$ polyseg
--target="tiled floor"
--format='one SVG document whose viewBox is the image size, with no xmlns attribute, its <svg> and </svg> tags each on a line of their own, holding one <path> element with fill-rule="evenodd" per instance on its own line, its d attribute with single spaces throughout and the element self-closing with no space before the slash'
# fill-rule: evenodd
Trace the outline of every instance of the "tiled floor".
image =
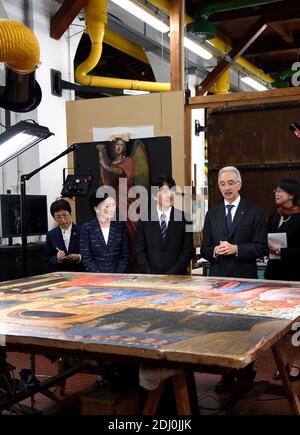
<svg viewBox="0 0 300 435">
<path fill-rule="evenodd" d="M 68 380 L 66 388 L 66 397 L 57 396 L 62 400 L 58 405 L 48 398 L 41 394 L 36 394 L 34 405 L 36 409 L 40 410 L 45 414 L 80 414 L 80 397 L 84 395 L 89 391 L 94 389 L 97 378 L 97 375 L 81 374 L 77 374 Z M 227 397 L 214 394 L 214 387 L 220 378 L 220 376 L 197 373 L 196 378 L 197 390 L 200 409 L 200 414 L 217 414 L 220 407 L 220 403 Z M 287 399 L 280 397 L 263 395 L 255 404 L 249 413 L 252 414 L 291 414 Z M 273 374 L 275 370 L 275 366 L 271 352 L 269 352 L 256 362 L 255 367 L 257 371 L 257 380 L 271 380 Z M 56 364 L 52 364 L 44 357 L 38 356 L 36 359 L 36 371 L 41 381 L 51 375 L 57 373 L 57 368 Z M 18 373 L 21 368 L 26 368 L 30 367 L 30 359 L 29 355 L 14 353 L 8 354 L 8 361 L 16 367 L 15 376 L 18 377 Z M 300 381 L 294 383 L 296 390 L 300 395 Z M 23 403 L 30 405 L 29 399 Z"/>
</svg>

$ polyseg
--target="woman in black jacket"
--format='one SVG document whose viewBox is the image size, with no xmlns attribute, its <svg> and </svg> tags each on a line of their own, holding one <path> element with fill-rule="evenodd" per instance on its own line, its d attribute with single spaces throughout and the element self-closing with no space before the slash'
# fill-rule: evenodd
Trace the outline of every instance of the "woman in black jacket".
<svg viewBox="0 0 300 435">
<path fill-rule="evenodd" d="M 129 240 L 128 231 L 125 223 L 120 221 L 115 218 L 116 204 L 114 198 L 107 195 L 97 197 L 95 192 L 89 199 L 91 210 L 95 216 L 93 220 L 83 225 L 80 238 L 80 252 L 83 264 L 87 272 L 100 273 L 124 273 L 127 271 L 129 255 Z"/>
<path fill-rule="evenodd" d="M 269 217 L 268 222 L 268 233 L 286 233 L 287 247 L 284 248 L 269 240 L 269 252 L 278 256 L 274 259 L 269 259 L 265 275 L 265 279 L 292 281 L 300 281 L 300 186 L 297 179 L 290 177 L 286 177 L 279 180 L 274 191 L 275 197 L 275 201 L 277 208 Z M 292 363 L 290 369 L 290 380 L 294 381 L 300 379 L 300 367 Z M 279 379 L 278 371 L 273 378 Z"/>
</svg>

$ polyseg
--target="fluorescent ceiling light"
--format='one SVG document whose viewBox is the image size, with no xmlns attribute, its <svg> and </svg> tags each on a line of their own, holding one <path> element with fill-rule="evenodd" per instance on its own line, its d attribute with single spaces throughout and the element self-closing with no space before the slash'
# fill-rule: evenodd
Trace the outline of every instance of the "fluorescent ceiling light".
<svg viewBox="0 0 300 435">
<path fill-rule="evenodd" d="M 150 92 L 149 91 L 145 91 L 135 90 L 124 89 L 123 91 L 124 95 L 139 95 L 150 94 Z"/>
<path fill-rule="evenodd" d="M 151 13 L 146 11 L 143 7 L 139 6 L 130 0 L 110 0 L 114 3 L 128 12 L 146 23 L 160 32 L 165 33 L 169 32 L 170 28 L 162 21 L 157 18 Z"/>
<path fill-rule="evenodd" d="M 36 144 L 54 134 L 47 128 L 34 123 L 23 121 L 21 121 L 15 125 L 8 128 L 5 132 L 0 135 L 0 167 L 6 163 Z"/>
<path fill-rule="evenodd" d="M 202 47 L 202 46 L 190 39 L 186 37 L 184 37 L 184 47 L 195 54 L 207 60 L 212 59 L 213 55 L 208 51 Z"/>
<path fill-rule="evenodd" d="M 264 91 L 269 89 L 256 80 L 250 77 L 246 76 L 241 78 L 241 81 L 245 83 L 249 86 L 259 91 Z"/>
</svg>

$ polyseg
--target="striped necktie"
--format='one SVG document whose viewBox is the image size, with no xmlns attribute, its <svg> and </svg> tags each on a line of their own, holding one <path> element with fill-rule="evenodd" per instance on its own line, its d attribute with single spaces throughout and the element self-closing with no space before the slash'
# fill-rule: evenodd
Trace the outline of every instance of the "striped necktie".
<svg viewBox="0 0 300 435">
<path fill-rule="evenodd" d="M 233 205 L 226 205 L 227 211 L 226 219 L 226 223 L 228 231 L 230 231 L 230 230 L 232 223 L 232 216 L 231 212 L 233 207 L 235 206 Z"/>
<path fill-rule="evenodd" d="M 163 239 L 165 239 L 167 231 L 166 219 L 166 215 L 164 214 L 162 214 L 161 217 L 161 222 L 160 224 L 161 232 Z"/>
</svg>

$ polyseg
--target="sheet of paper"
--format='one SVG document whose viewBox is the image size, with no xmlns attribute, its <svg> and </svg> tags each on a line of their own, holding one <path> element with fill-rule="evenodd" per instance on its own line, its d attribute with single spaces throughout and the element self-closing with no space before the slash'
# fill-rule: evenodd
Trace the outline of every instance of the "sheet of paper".
<svg viewBox="0 0 300 435">
<path fill-rule="evenodd" d="M 283 233 L 268 233 L 268 241 L 272 242 L 272 243 L 280 248 L 286 248 L 287 246 L 287 238 L 286 233 L 282 232 Z M 281 257 L 282 256 L 272 253 L 270 253 L 269 256 L 270 259 L 280 259 Z"/>
</svg>

